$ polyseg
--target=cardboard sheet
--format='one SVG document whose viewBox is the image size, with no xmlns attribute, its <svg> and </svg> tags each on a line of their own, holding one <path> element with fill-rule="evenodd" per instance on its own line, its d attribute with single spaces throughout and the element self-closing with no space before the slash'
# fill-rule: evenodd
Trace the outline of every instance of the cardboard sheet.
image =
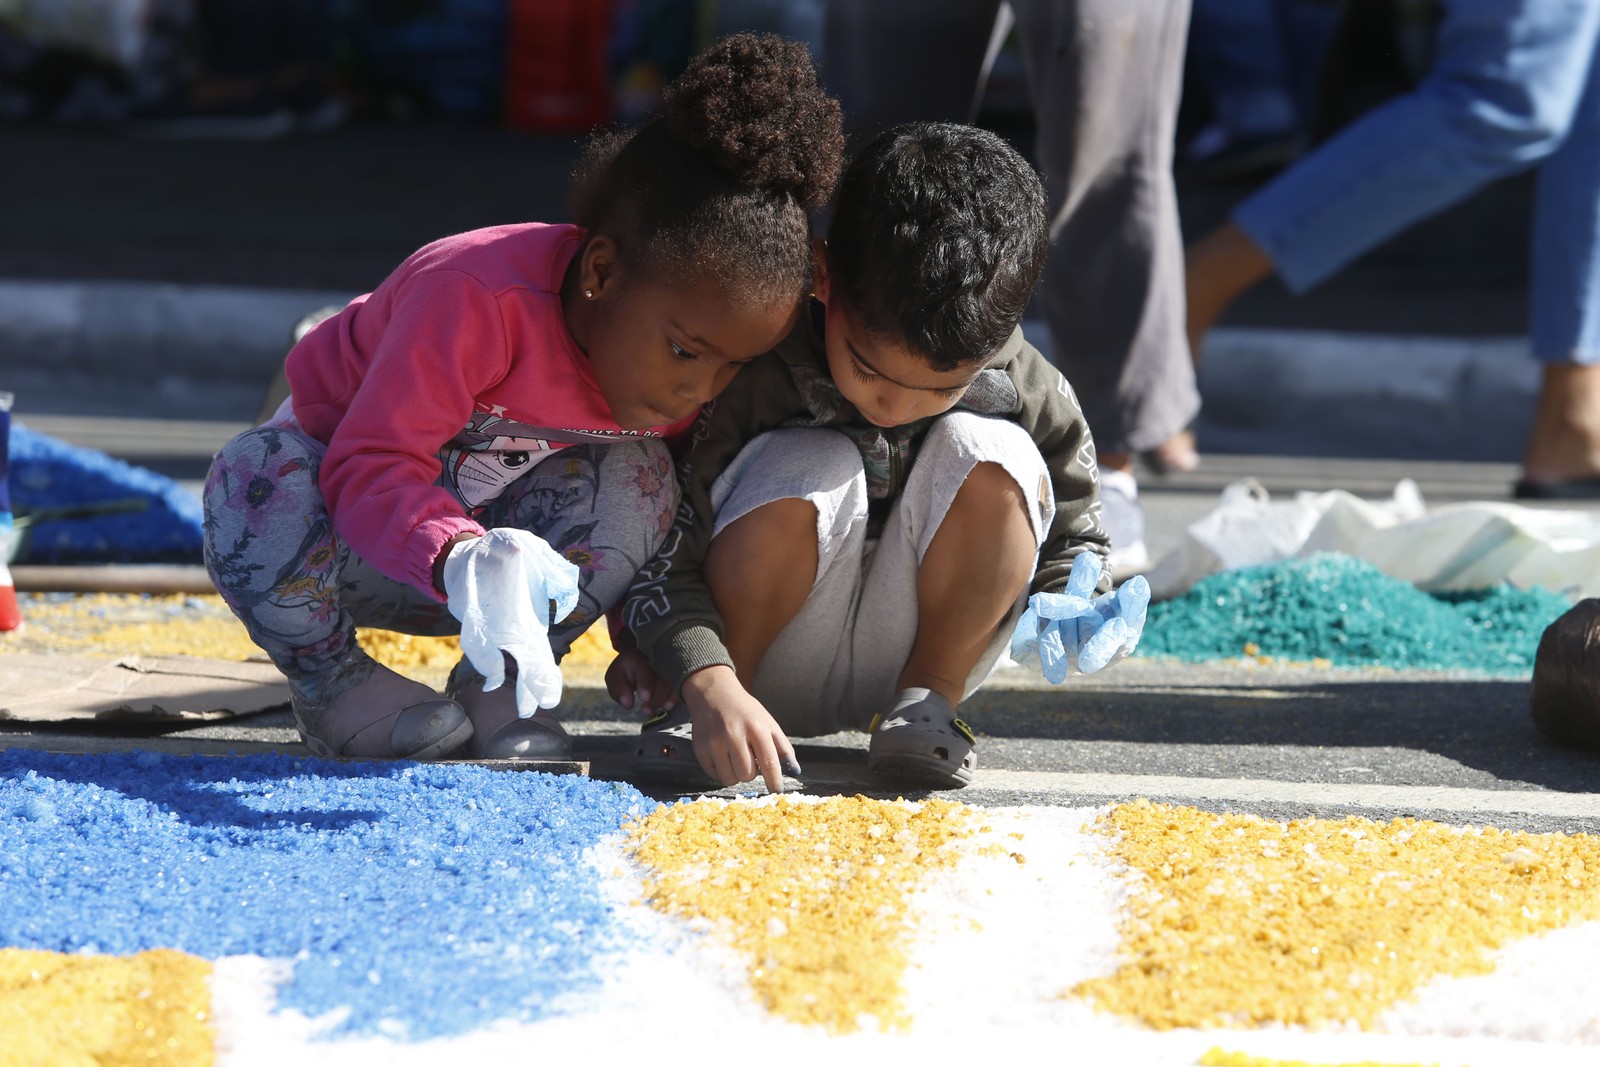
<svg viewBox="0 0 1600 1067">
<path fill-rule="evenodd" d="M 110 724 L 213 721 L 251 714 L 287 704 L 290 690 L 280 672 L 271 663 L 237 662 L 191 657 L 103 657 L 21 653 L 0 655 L 0 719 L 36 722 L 106 722 Z"/>
</svg>

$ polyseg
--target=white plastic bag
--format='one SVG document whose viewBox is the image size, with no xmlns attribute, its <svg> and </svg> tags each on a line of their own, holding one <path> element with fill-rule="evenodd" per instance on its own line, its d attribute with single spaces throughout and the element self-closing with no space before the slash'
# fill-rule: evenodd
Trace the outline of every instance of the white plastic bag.
<svg viewBox="0 0 1600 1067">
<path fill-rule="evenodd" d="M 1374 504 L 1341 490 L 1316 493 L 1300 492 L 1290 501 L 1274 501 L 1256 479 L 1245 479 L 1225 487 L 1215 508 L 1187 528 L 1183 540 L 1147 573 L 1154 600 L 1168 599 L 1179 595 L 1207 575 L 1242 567 L 1285 560 L 1312 551 L 1345 551 L 1337 544 L 1352 541 L 1358 533 L 1423 516 L 1426 510 L 1416 484 L 1408 479 L 1397 484 L 1392 500 Z"/>
<path fill-rule="evenodd" d="M 1210 573 L 1335 551 L 1367 561 L 1389 575 L 1433 592 L 1479 589 L 1507 582 L 1521 588 L 1541 587 L 1575 597 L 1600 596 L 1600 513 L 1573 509 L 1544 509 L 1499 502 L 1470 502 L 1428 511 L 1414 481 L 1399 481 L 1390 500 L 1373 503 L 1341 490 L 1319 493 L 1301 492 L 1291 501 L 1275 501 L 1252 479 L 1228 485 L 1213 510 L 1189 526 L 1182 541 L 1147 574 L 1155 600 L 1176 597 Z"/>
</svg>

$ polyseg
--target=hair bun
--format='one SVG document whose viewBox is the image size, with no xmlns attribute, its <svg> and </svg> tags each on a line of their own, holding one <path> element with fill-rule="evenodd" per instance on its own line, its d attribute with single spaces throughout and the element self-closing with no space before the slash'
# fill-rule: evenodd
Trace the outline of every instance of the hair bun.
<svg viewBox="0 0 1600 1067">
<path fill-rule="evenodd" d="M 707 153 L 740 184 L 790 194 L 805 207 L 821 207 L 830 197 L 841 170 L 844 146 L 840 105 L 823 91 L 808 49 L 801 43 L 772 34 L 740 33 L 723 38 L 695 57 L 665 93 L 662 117 L 671 135 Z"/>
</svg>

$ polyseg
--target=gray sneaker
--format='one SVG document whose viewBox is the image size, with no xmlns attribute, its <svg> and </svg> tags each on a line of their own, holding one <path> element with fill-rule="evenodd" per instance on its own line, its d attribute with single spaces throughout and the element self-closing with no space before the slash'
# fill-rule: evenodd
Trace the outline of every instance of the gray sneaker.
<svg viewBox="0 0 1600 1067">
<path fill-rule="evenodd" d="M 1107 563 L 1115 578 L 1148 570 L 1152 561 L 1145 542 L 1145 516 L 1139 500 L 1137 483 L 1134 476 L 1124 471 L 1101 469 L 1100 474 L 1099 494 L 1102 507 L 1103 525 L 1110 540 L 1111 548 Z"/>
<path fill-rule="evenodd" d="M 434 760 L 462 744 L 471 736 L 472 726 L 460 705 L 372 660 L 364 651 L 356 647 L 333 668 L 311 678 L 290 679 L 292 712 L 305 744 L 315 755 L 331 758 L 354 758 Z"/>
<path fill-rule="evenodd" d="M 898 692 L 893 708 L 887 714 L 876 716 L 871 725 L 868 766 L 873 773 L 886 780 L 938 789 L 961 788 L 971 783 L 975 769 L 975 735 L 943 697 L 925 688 L 910 688 Z"/>
</svg>

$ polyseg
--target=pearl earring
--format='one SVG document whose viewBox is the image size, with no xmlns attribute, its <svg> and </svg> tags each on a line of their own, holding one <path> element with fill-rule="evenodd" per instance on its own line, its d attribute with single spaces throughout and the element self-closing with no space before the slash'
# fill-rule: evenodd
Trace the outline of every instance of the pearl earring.
<svg viewBox="0 0 1600 1067">
<path fill-rule="evenodd" d="M 583 291 L 585 297 L 592 300 L 594 297 L 594 291 L 591 289 L 586 289 Z"/>
</svg>

